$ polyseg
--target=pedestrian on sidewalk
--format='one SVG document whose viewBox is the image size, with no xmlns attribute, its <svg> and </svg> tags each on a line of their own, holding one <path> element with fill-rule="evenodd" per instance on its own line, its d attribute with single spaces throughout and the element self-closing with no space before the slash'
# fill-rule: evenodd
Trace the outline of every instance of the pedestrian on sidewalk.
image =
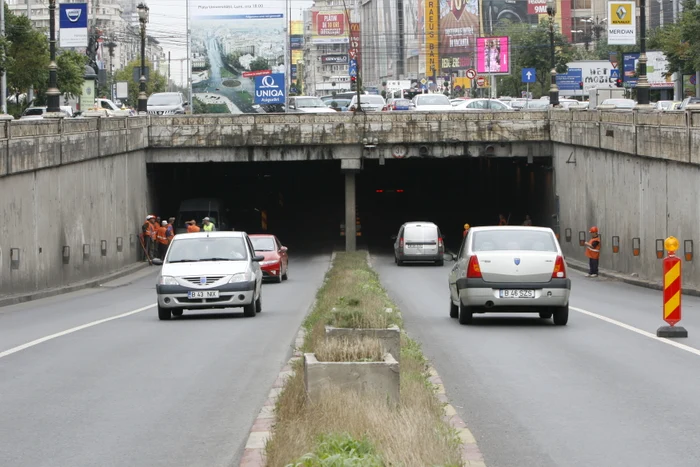
<svg viewBox="0 0 700 467">
<path fill-rule="evenodd" d="M 598 228 L 595 225 L 588 230 L 591 235 L 591 241 L 585 242 L 586 250 L 586 255 L 589 259 L 589 273 L 586 277 L 598 277 L 598 272 L 601 243 L 599 236 Z"/>
</svg>

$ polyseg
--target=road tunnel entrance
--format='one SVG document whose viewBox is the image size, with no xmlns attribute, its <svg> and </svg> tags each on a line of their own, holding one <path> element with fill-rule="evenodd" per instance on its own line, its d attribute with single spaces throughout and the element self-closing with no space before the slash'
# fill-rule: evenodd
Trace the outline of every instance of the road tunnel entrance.
<svg viewBox="0 0 700 467">
<path fill-rule="evenodd" d="M 466 222 L 473 226 L 497 224 L 499 213 L 509 218 L 509 225 L 521 225 L 528 214 L 535 225 L 554 227 L 552 215 L 555 211 L 552 162 L 551 157 L 518 158 L 459 158 L 386 160 L 382 166 L 378 160 L 365 160 L 363 169 L 357 176 L 357 207 L 362 226 L 363 239 L 372 247 L 392 247 L 390 237 L 396 234 L 401 224 L 408 221 L 434 221 L 446 236 L 446 244 L 454 249 L 459 247 L 463 226 Z"/>
</svg>

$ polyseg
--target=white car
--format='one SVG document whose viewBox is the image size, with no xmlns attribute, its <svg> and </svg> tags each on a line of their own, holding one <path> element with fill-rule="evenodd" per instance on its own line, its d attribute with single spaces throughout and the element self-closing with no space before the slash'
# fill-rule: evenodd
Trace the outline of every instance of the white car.
<svg viewBox="0 0 700 467">
<path fill-rule="evenodd" d="M 371 94 L 362 94 L 360 102 L 362 111 L 368 112 L 371 111 L 380 111 L 387 110 L 386 103 L 385 99 L 381 95 Z M 355 111 L 357 108 L 357 95 L 354 95 L 349 106 L 349 111 Z"/>
<path fill-rule="evenodd" d="M 260 263 L 265 257 L 256 255 L 252 244 L 246 232 L 228 231 L 226 232 L 207 232 L 179 234 L 174 237 L 169 247 L 164 261 L 154 259 L 152 263 L 163 266 L 156 285 L 158 304 L 158 316 L 160 320 L 169 320 L 172 315 L 177 317 L 182 315 L 184 310 L 216 309 L 242 307 L 246 317 L 253 317 L 261 311 L 262 275 Z"/>
<path fill-rule="evenodd" d="M 319 97 L 309 96 L 295 96 L 290 98 L 289 105 L 290 109 L 293 109 L 303 113 L 336 113 L 336 111 L 328 107 Z"/>
<path fill-rule="evenodd" d="M 474 98 L 472 99 L 467 99 L 457 105 L 453 106 L 452 110 L 463 111 L 511 111 L 514 109 L 507 104 L 497 99 L 479 98 Z"/>
<path fill-rule="evenodd" d="M 449 99 L 444 94 L 420 94 L 413 97 L 411 109 L 418 111 L 449 111 L 453 110 L 453 106 Z"/>
<path fill-rule="evenodd" d="M 493 226 L 493 227 L 473 227 L 463 241 L 461 249 L 449 277 L 450 305 L 450 317 L 459 319 L 460 324 L 471 324 L 474 313 L 509 312 L 538 312 L 541 319 L 553 318 L 555 325 L 566 325 L 568 321 L 571 282 L 567 275 L 567 266 L 559 244 L 553 231 L 548 228 L 537 227 Z"/>
</svg>

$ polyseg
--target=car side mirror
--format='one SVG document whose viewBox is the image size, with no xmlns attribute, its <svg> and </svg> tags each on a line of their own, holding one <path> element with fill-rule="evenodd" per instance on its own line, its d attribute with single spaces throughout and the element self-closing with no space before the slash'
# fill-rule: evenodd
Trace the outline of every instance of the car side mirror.
<svg viewBox="0 0 700 467">
<path fill-rule="evenodd" d="M 152 264 L 155 265 L 159 265 L 157 266 L 163 265 L 163 261 L 159 258 L 153 258 L 151 261 Z"/>
<path fill-rule="evenodd" d="M 264 256 L 262 255 L 257 255 L 253 257 L 253 261 L 256 262 L 260 262 L 264 260 Z"/>
<path fill-rule="evenodd" d="M 285 246 L 282 246 L 281 249 L 282 252 L 287 252 L 288 250 L 289 249 Z"/>
</svg>

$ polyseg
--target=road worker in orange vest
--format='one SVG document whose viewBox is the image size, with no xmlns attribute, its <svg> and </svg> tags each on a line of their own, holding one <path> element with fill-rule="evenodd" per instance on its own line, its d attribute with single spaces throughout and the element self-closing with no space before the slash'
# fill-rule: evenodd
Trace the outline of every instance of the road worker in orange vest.
<svg viewBox="0 0 700 467">
<path fill-rule="evenodd" d="M 145 257 L 145 260 L 150 262 L 152 258 L 152 254 L 154 237 L 153 215 L 148 215 L 142 227 L 142 231 L 139 237 L 141 242 Z"/>
<path fill-rule="evenodd" d="M 165 258 L 165 253 L 166 255 L 168 245 L 167 228 L 168 222 L 164 220 L 161 224 L 156 230 L 156 239 L 158 246 L 158 256 L 161 260 Z"/>
<path fill-rule="evenodd" d="M 601 243 L 599 236 L 598 228 L 595 225 L 588 230 L 591 235 L 591 241 L 585 242 L 586 250 L 586 255 L 589 259 L 589 273 L 586 277 L 598 277 L 598 271 Z"/>
<path fill-rule="evenodd" d="M 187 233 L 193 233 L 200 232 L 200 228 L 197 225 L 195 220 L 191 220 L 186 222 L 187 226 Z"/>
</svg>

